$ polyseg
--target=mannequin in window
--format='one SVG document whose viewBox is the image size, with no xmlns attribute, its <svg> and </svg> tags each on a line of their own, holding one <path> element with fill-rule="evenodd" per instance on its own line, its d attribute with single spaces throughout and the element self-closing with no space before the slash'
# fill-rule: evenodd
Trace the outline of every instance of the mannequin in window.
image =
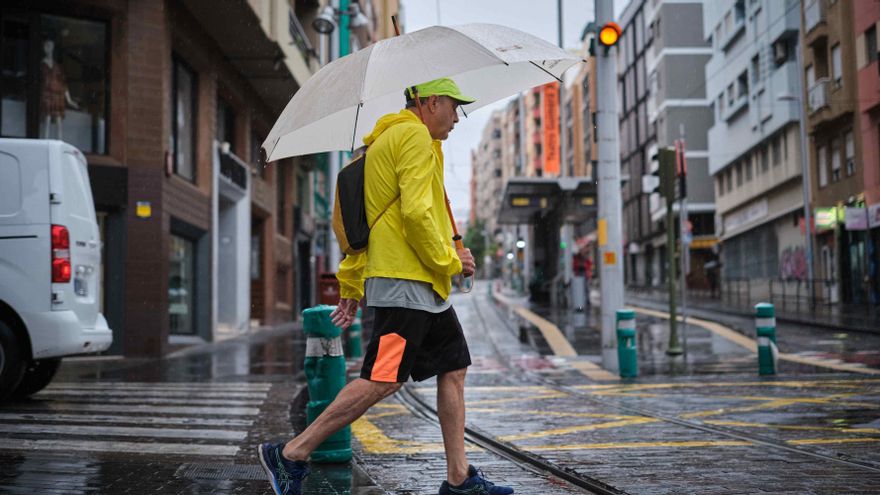
<svg viewBox="0 0 880 495">
<path fill-rule="evenodd" d="M 57 139 L 62 139 L 62 123 L 67 105 L 75 109 L 79 108 L 78 104 L 71 98 L 62 68 L 54 60 L 54 41 L 47 38 L 43 42 L 44 57 L 41 63 L 42 90 L 41 97 L 41 113 L 45 123 L 44 138 L 50 138 L 50 126 L 54 122 L 57 132 Z"/>
</svg>

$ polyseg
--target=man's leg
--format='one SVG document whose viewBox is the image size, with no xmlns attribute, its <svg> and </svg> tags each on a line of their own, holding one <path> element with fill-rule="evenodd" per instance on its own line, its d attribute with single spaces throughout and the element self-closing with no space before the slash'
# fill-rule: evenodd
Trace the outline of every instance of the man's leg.
<svg viewBox="0 0 880 495">
<path fill-rule="evenodd" d="M 455 487 L 467 480 L 469 464 L 465 453 L 464 442 L 465 418 L 464 391 L 465 368 L 441 374 L 437 377 L 437 394 L 438 414 L 441 426 L 447 463 L 447 482 Z"/>
<path fill-rule="evenodd" d="M 283 456 L 289 460 L 302 461 L 307 460 L 311 453 L 326 439 L 347 425 L 353 422 L 366 412 L 371 406 L 394 393 L 401 387 L 402 383 L 393 383 L 377 382 L 358 378 L 345 386 L 330 405 L 300 434 L 286 444 L 283 450 Z"/>
</svg>

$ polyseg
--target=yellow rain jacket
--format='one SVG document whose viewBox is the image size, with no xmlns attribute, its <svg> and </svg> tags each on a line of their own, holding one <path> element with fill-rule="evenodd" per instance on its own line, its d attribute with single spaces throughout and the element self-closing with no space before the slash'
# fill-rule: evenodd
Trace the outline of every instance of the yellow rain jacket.
<svg viewBox="0 0 880 495">
<path fill-rule="evenodd" d="M 378 120 L 373 131 L 363 139 L 369 147 L 364 171 L 366 212 L 368 224 L 372 225 L 367 250 L 360 254 L 346 257 L 340 264 L 337 274 L 342 298 L 360 300 L 364 293 L 364 279 L 376 277 L 406 279 L 430 283 L 437 294 L 445 300 L 451 291 L 451 276 L 462 272 L 462 265 L 452 244 L 452 227 L 445 207 L 443 157 L 440 140 L 433 140 L 427 128 L 413 111 L 403 110 L 399 113 L 386 115 Z"/>
</svg>

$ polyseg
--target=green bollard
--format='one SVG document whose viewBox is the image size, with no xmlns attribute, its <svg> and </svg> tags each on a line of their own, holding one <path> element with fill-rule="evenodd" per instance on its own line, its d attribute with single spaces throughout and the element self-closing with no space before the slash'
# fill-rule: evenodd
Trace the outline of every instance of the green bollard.
<svg viewBox="0 0 880 495">
<path fill-rule="evenodd" d="M 311 424 L 335 398 L 346 383 L 346 365 L 342 347 L 341 329 L 332 324 L 329 316 L 335 306 L 321 305 L 303 310 L 304 332 L 307 337 L 305 363 L 304 367 L 307 381 L 310 399 L 306 407 L 307 424 Z M 337 463 L 350 461 L 352 455 L 350 426 L 346 426 L 323 442 L 311 455 L 311 461 L 318 463 Z"/>
<path fill-rule="evenodd" d="M 362 312 L 361 308 L 358 308 L 354 321 L 348 330 L 346 352 L 348 358 L 359 358 L 363 355 L 362 346 Z"/>
<path fill-rule="evenodd" d="M 760 303 L 755 306 L 756 330 L 758 351 L 759 371 L 759 375 L 772 375 L 776 373 L 778 357 L 778 350 L 776 340 L 776 332 L 775 309 L 773 304 L 767 303 Z"/>
<path fill-rule="evenodd" d="M 630 309 L 616 310 L 616 327 L 619 371 L 622 378 L 633 378 L 638 376 L 638 371 L 636 339 L 635 312 Z"/>
</svg>

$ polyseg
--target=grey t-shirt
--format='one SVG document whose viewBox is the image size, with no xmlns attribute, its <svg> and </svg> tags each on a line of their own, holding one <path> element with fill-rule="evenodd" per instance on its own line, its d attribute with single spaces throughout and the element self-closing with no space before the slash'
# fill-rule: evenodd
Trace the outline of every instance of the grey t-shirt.
<svg viewBox="0 0 880 495">
<path fill-rule="evenodd" d="M 368 306 L 377 307 L 399 307 L 437 313 L 443 312 L 451 307 L 451 303 L 448 299 L 444 301 L 433 289 L 430 283 L 403 279 L 387 278 L 366 278 L 365 285 L 365 294 Z"/>
</svg>

